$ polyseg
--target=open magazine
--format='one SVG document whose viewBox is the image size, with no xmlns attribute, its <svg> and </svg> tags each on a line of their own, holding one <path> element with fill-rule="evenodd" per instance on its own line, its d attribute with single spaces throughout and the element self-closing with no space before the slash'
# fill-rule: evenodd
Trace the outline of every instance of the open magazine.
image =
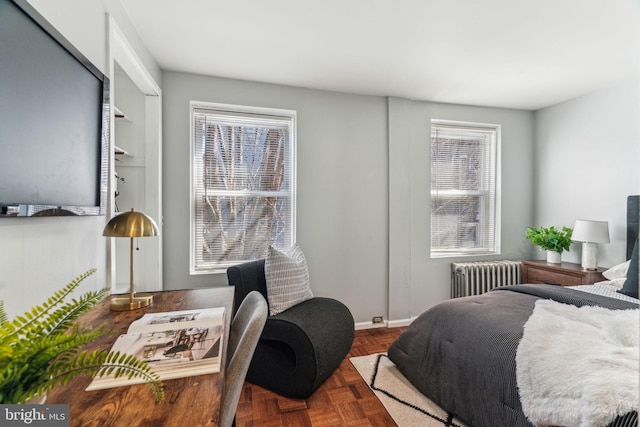
<svg viewBox="0 0 640 427">
<path fill-rule="evenodd" d="M 126 334 L 120 335 L 110 351 L 131 354 L 148 363 L 161 380 L 220 372 L 220 357 L 222 349 L 225 311 L 224 306 L 205 309 L 185 310 L 170 312 L 148 313 L 131 324 Z M 86 390 L 93 390 L 128 385 L 144 383 L 143 378 L 128 378 L 124 375 L 116 379 L 113 375 L 104 375 L 100 377 L 95 377 Z"/>
</svg>

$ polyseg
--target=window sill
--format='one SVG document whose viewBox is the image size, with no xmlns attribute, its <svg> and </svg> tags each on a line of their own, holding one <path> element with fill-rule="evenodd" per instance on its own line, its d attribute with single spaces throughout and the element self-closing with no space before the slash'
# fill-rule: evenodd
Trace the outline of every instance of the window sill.
<svg viewBox="0 0 640 427">
<path fill-rule="evenodd" d="M 467 252 L 451 251 L 453 252 L 439 253 L 430 253 L 430 258 L 434 259 L 447 258 L 461 257 L 484 256 L 491 256 L 500 255 L 500 252 L 496 251 L 481 251 Z"/>
</svg>

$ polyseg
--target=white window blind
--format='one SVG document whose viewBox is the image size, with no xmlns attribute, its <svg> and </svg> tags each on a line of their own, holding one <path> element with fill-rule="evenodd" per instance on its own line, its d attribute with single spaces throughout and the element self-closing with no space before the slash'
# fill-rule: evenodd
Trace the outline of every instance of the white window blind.
<svg viewBox="0 0 640 427">
<path fill-rule="evenodd" d="M 220 271 L 231 265 L 265 257 L 270 244 L 279 247 L 290 247 L 295 239 L 295 112 L 241 107 L 192 104 L 192 157 L 191 274 Z"/>
<path fill-rule="evenodd" d="M 431 257 L 442 257 L 469 254 L 488 254 L 499 253 L 499 200 L 498 193 L 499 161 L 499 126 L 432 120 L 431 127 Z"/>
</svg>

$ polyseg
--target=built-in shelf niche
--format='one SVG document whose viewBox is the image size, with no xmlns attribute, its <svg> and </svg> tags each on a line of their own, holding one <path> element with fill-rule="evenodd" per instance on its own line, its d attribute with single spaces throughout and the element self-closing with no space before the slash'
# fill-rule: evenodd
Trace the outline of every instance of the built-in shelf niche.
<svg viewBox="0 0 640 427">
<path fill-rule="evenodd" d="M 111 135 L 111 155 L 114 160 L 113 168 L 125 181 L 114 179 L 120 194 L 117 198 L 113 198 L 110 207 L 111 215 L 134 208 L 145 213 L 155 219 L 161 225 L 162 212 L 160 203 L 161 183 L 159 170 L 161 166 L 160 137 L 161 101 L 159 88 L 140 59 L 127 41 L 114 19 L 109 16 L 109 61 L 112 87 L 111 96 L 113 108 L 113 123 Z M 136 265 L 134 281 L 137 292 L 162 291 L 162 233 L 154 239 L 139 239 L 140 251 L 136 251 Z M 129 284 L 129 258 L 130 254 L 127 239 L 107 239 L 107 249 L 110 255 L 107 268 L 109 268 L 108 283 L 113 293 L 127 292 Z M 154 131 L 150 135 L 148 129 Z"/>
</svg>

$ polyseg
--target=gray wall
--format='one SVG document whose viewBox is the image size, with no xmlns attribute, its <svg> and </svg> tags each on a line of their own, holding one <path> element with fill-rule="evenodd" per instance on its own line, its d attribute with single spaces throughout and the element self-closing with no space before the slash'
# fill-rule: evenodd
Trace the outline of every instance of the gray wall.
<svg viewBox="0 0 640 427">
<path fill-rule="evenodd" d="M 535 225 L 563 225 L 572 227 L 576 219 L 608 220 L 611 243 L 599 245 L 599 266 L 610 267 L 625 260 L 626 222 L 626 196 L 640 193 L 640 170 L 638 166 L 640 155 L 640 77 L 635 77 L 576 99 L 541 110 L 536 112 L 536 162 Z M 563 260 L 581 263 L 581 245 L 574 243 L 568 253 L 563 253 Z"/>
<path fill-rule="evenodd" d="M 20 314 L 41 303 L 54 292 L 88 269 L 94 267 L 98 269 L 97 273 L 85 281 L 81 290 L 96 289 L 106 286 L 106 240 L 101 234 L 107 219 L 102 217 L 55 218 L 12 218 L 0 220 L 0 300 L 4 301 L 5 309 L 10 317 Z M 29 0 L 30 4 L 44 16 L 50 23 L 104 73 L 109 74 L 108 53 L 108 13 L 112 15 L 156 81 L 160 81 L 160 69 L 141 43 L 137 33 L 133 28 L 118 0 L 87 1 L 81 0 Z"/>
<path fill-rule="evenodd" d="M 389 105 L 390 129 L 389 151 L 390 162 L 390 241 L 389 316 L 390 320 L 407 319 L 450 297 L 450 264 L 455 261 L 477 261 L 487 259 L 525 259 L 531 257 L 531 247 L 524 238 L 525 228 L 533 222 L 534 201 L 532 196 L 534 183 L 533 146 L 533 112 L 527 111 L 422 102 L 391 98 Z M 430 119 L 442 119 L 497 124 L 501 124 L 501 255 L 430 259 Z"/>
<path fill-rule="evenodd" d="M 360 96 L 170 72 L 163 75 L 164 119 L 164 181 L 165 285 L 166 289 L 227 285 L 225 274 L 190 276 L 188 272 L 189 240 L 189 100 L 290 109 L 298 111 L 298 241 L 307 256 L 314 294 L 336 297 L 349 306 L 357 322 L 368 322 L 376 314 L 392 320 L 407 319 L 450 296 L 450 259 L 429 260 L 429 127 L 431 118 L 502 124 L 502 254 L 494 258 L 520 259 L 530 256 L 531 247 L 524 241 L 524 230 L 533 220 L 533 112 L 419 102 L 404 99 Z"/>
<path fill-rule="evenodd" d="M 305 254 L 309 265 L 311 286 L 314 295 L 335 297 L 347 304 L 358 321 L 370 320 L 373 315 L 385 315 L 387 306 L 387 218 L 388 192 L 386 99 L 217 78 L 166 71 L 163 75 L 163 187 L 165 289 L 227 285 L 225 274 L 189 275 L 189 104 L 190 100 L 297 110 L 297 240 Z"/>
</svg>

